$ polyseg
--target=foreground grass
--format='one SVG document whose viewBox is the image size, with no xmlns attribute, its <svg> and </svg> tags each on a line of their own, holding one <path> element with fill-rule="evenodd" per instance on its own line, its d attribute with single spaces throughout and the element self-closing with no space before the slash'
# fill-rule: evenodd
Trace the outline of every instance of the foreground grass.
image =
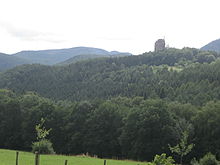
<svg viewBox="0 0 220 165">
<path fill-rule="evenodd" d="M 103 165 L 104 159 L 94 158 L 83 156 L 71 156 L 53 155 L 41 155 L 40 158 L 40 165 L 64 165 L 65 160 L 68 160 L 68 165 Z M 0 149 L 0 165 L 15 165 L 15 163 L 16 151 L 12 150 L 10 150 Z M 31 153 L 27 152 L 23 152 L 19 151 L 19 165 L 34 165 L 34 161 L 35 155 Z M 128 161 L 114 160 L 110 159 L 106 159 L 107 161 L 107 165 L 146 165 L 149 163 L 144 162 Z"/>
</svg>

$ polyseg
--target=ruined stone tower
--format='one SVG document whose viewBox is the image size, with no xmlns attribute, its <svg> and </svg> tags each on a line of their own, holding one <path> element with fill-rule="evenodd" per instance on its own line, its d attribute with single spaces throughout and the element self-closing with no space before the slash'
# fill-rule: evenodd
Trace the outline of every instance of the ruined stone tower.
<svg viewBox="0 0 220 165">
<path fill-rule="evenodd" d="M 158 39 L 155 43 L 155 52 L 161 51 L 165 49 L 165 40 L 163 39 Z"/>
</svg>

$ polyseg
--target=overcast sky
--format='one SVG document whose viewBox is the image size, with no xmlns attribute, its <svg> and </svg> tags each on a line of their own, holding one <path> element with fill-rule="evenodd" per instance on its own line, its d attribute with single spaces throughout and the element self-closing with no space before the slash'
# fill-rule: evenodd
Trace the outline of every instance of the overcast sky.
<svg viewBox="0 0 220 165">
<path fill-rule="evenodd" d="M 60 48 L 67 48 L 79 46 L 85 46 L 101 48 L 105 49 L 109 51 L 115 50 L 137 54 L 153 50 L 154 43 L 157 39 L 165 37 L 167 43 L 171 47 L 181 48 L 184 47 L 192 47 L 199 48 L 204 45 L 213 40 L 220 38 L 220 0 L 0 0 L 0 52 L 9 53 L 14 53 L 23 50 L 32 50 Z"/>
</svg>

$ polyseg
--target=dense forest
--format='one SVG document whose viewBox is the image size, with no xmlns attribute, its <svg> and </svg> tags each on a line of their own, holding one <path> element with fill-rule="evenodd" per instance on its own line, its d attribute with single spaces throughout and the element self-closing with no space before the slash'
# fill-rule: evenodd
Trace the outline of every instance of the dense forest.
<svg viewBox="0 0 220 165">
<path fill-rule="evenodd" d="M 122 96 L 128 97 L 141 96 L 146 99 L 151 98 L 158 98 L 187 103 L 189 102 L 196 105 L 201 105 L 211 100 L 220 98 L 219 93 L 220 89 L 219 82 L 220 67 L 218 59 L 219 54 L 212 52 L 200 51 L 196 49 L 185 48 L 181 50 L 175 49 L 169 49 L 165 51 L 157 53 L 153 52 L 142 54 L 144 55 L 115 58 L 104 58 L 84 61 L 64 66 L 46 66 L 37 64 L 20 66 L 6 72 L 0 74 L 0 88 L 7 88 L 19 93 L 22 93 L 26 91 L 33 91 L 38 93 L 42 96 L 58 100 L 69 100 L 73 101 L 92 100 L 97 98 L 106 99 L 113 97 Z"/>
<path fill-rule="evenodd" d="M 17 95 L 11 91 L 7 90 L 0 90 L 0 148 L 5 148 L 25 150 L 30 150 L 32 142 L 36 140 L 35 126 L 43 117 L 46 121 L 45 124 L 46 128 L 52 128 L 49 138 L 52 142 L 57 153 L 68 154 L 76 154 L 87 153 L 101 157 L 113 157 L 134 159 L 141 160 L 152 160 L 155 154 L 166 153 L 171 154 L 167 144 L 174 145 L 179 141 L 179 136 L 181 132 L 186 130 L 190 133 L 189 142 L 196 144 L 192 151 L 183 161 L 189 161 L 194 157 L 198 157 L 202 156 L 208 152 L 215 154 L 220 158 L 220 151 L 218 147 L 220 144 L 220 130 L 219 126 L 220 116 L 220 101 L 213 101 L 209 102 L 203 106 L 195 106 L 191 104 L 184 104 L 176 102 L 170 102 L 159 99 L 148 99 L 146 100 L 142 97 L 136 97 L 132 98 L 122 97 L 113 98 L 109 100 L 101 100 L 74 102 L 61 101 L 57 102 L 42 97 L 32 92 L 28 92 L 22 95 Z"/>
<path fill-rule="evenodd" d="M 35 127 L 41 119 L 45 119 L 45 127 L 52 130 L 48 137 L 53 144 L 55 152 L 61 154 L 78 154 L 87 153 L 101 157 L 142 160 L 151 161 L 156 154 L 166 153 L 173 156 L 177 161 L 180 157 L 170 152 L 169 145 L 174 146 L 179 143 L 183 132 L 188 132 L 188 142 L 194 144 L 192 151 L 184 158 L 184 162 L 189 162 L 193 157 L 200 158 L 208 152 L 212 152 L 220 159 L 220 83 L 220 68 L 219 53 L 199 50 L 190 48 L 176 49 L 171 48 L 160 52 L 150 52 L 137 56 L 106 58 L 87 60 L 63 66 L 49 66 L 37 64 L 25 65 L 0 73 L 0 119 L 0 148 L 4 148 L 24 150 L 30 150 L 32 144 L 36 139 Z"/>
</svg>

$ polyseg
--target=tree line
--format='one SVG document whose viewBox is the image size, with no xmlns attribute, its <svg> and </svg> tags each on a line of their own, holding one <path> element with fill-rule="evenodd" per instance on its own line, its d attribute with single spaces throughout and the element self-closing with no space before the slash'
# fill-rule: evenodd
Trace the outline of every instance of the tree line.
<svg viewBox="0 0 220 165">
<path fill-rule="evenodd" d="M 166 153 L 173 156 L 178 161 L 178 156 L 170 152 L 169 145 L 174 146 L 181 141 L 180 134 L 184 131 L 188 131 L 189 140 L 194 146 L 191 153 L 184 158 L 183 162 L 189 162 L 193 157 L 200 158 L 208 152 L 211 152 L 220 158 L 220 130 L 219 126 L 220 116 L 220 101 L 212 101 L 200 106 L 159 99 L 146 99 L 143 97 L 118 97 L 105 100 L 101 99 L 90 101 L 71 102 L 67 101 L 55 101 L 42 97 L 35 93 L 29 92 L 19 95 L 9 90 L 1 89 L 0 94 L 0 148 L 5 148 L 31 151 L 32 143 L 36 141 L 36 134 L 35 127 L 43 117 L 44 121 L 45 129 L 51 129 L 48 139 L 53 143 L 54 151 L 59 154 L 78 154 L 87 153 L 101 157 L 142 160 L 146 160 L 151 161 L 156 154 Z"/>
</svg>

